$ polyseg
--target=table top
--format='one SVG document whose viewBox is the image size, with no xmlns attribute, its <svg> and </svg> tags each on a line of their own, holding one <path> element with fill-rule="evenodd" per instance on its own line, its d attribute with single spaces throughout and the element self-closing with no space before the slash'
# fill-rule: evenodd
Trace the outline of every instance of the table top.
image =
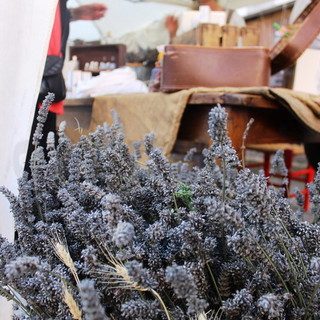
<svg viewBox="0 0 320 320">
<path fill-rule="evenodd" d="M 189 99 L 188 104 L 194 105 L 207 104 L 218 104 L 239 105 L 249 107 L 269 108 L 274 109 L 279 109 L 280 107 L 273 101 L 269 100 L 264 97 L 260 95 L 247 94 L 239 93 L 215 92 L 208 93 L 193 93 Z M 65 106 L 71 107 L 76 106 L 90 106 L 93 104 L 94 98 L 87 97 L 89 98 L 71 98 L 64 101 Z"/>
<path fill-rule="evenodd" d="M 207 132 L 208 130 L 208 113 L 213 106 L 219 103 L 228 109 L 229 118 L 228 122 L 229 130 L 229 135 L 236 149 L 240 150 L 242 140 L 242 136 L 249 120 L 253 118 L 254 122 L 250 130 L 252 133 L 247 137 L 247 142 L 251 144 L 255 143 L 291 143 L 320 142 L 320 134 L 306 126 L 295 114 L 281 104 L 277 104 L 276 100 L 271 100 L 263 95 L 243 93 L 230 93 L 226 91 L 217 92 L 199 92 L 191 94 L 188 101 L 179 126 L 178 140 L 184 140 L 199 143 L 207 144 L 209 139 Z M 81 99 L 69 99 L 65 100 L 66 112 L 73 119 L 78 111 L 77 118 L 79 119 L 80 115 L 90 120 L 94 98 L 83 98 Z M 151 95 L 155 93 L 145 93 L 145 95 Z"/>
</svg>

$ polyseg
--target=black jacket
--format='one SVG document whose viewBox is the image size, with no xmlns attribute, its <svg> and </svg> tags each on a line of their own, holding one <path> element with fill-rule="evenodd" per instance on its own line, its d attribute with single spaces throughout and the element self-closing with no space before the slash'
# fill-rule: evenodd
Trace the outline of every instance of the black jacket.
<svg viewBox="0 0 320 320">
<path fill-rule="evenodd" d="M 70 13 L 66 6 L 67 0 L 60 0 L 61 21 L 62 28 L 62 32 L 61 51 L 64 58 L 65 56 L 65 54 L 67 42 L 69 34 L 69 33 Z"/>
</svg>

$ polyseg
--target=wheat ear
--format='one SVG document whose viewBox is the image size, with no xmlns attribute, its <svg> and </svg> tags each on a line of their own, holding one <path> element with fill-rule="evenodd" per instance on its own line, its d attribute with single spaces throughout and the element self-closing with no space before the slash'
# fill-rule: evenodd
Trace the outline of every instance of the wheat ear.
<svg viewBox="0 0 320 320">
<path fill-rule="evenodd" d="M 74 299 L 71 293 L 66 286 L 67 285 L 63 285 L 64 296 L 64 300 L 68 307 L 73 318 L 73 319 L 78 320 L 82 320 L 82 313 L 77 303 Z"/>
<path fill-rule="evenodd" d="M 56 243 L 54 246 L 55 251 L 58 257 L 70 270 L 78 286 L 80 282 L 75 266 L 68 250 L 64 245 L 60 243 Z"/>
</svg>

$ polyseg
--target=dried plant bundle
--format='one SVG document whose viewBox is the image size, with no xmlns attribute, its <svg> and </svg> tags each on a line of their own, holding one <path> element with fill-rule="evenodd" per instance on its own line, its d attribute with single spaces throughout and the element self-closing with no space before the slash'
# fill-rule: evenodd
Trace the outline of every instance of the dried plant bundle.
<svg viewBox="0 0 320 320">
<path fill-rule="evenodd" d="M 0 235 L 0 294 L 15 304 L 14 320 L 70 320 L 75 319 L 98 320 L 205 320 L 272 319 L 315 320 L 320 318 L 320 229 L 318 221 L 320 210 L 320 170 L 309 186 L 314 223 L 302 221 L 303 207 L 295 206 L 284 196 L 284 191 L 269 186 L 263 174 L 253 172 L 241 165 L 227 132 L 227 112 L 219 105 L 212 108 L 209 114 L 209 134 L 213 141 L 212 145 L 203 150 L 203 167 L 196 166 L 191 162 L 196 150 L 191 150 L 184 160 L 171 162 L 155 144 L 155 136 L 147 134 L 142 142 L 136 142 L 133 155 L 124 141 L 123 128 L 117 115 L 113 124 L 106 124 L 73 145 L 65 133 L 65 122 L 59 126 L 57 147 L 49 135 L 47 153 L 39 144 L 45 115 L 43 110 L 35 139 L 35 150 L 30 164 L 31 175 L 24 173 L 19 182 L 19 192 L 17 196 L 2 186 L 0 190 L 8 199 L 15 220 L 16 240 L 13 244 Z M 274 165 L 284 172 L 280 152 Z M 144 151 L 148 160 L 142 163 L 141 156 Z M 249 134 L 250 122 L 244 135 Z M 298 204 L 303 203 L 300 194 Z"/>
</svg>

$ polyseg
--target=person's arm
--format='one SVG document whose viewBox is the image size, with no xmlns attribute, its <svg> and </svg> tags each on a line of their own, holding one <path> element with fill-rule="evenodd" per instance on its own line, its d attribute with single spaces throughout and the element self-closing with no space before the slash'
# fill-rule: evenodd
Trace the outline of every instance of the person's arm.
<svg viewBox="0 0 320 320">
<path fill-rule="evenodd" d="M 171 16 L 167 16 L 165 22 L 165 26 L 168 31 L 169 35 L 170 41 L 176 36 L 177 28 L 178 30 L 179 24 L 178 20 L 175 16 L 169 15 Z"/>
<path fill-rule="evenodd" d="M 106 6 L 102 4 L 94 3 L 96 4 L 85 5 L 74 8 L 69 9 L 70 11 L 71 21 L 82 20 L 96 20 L 102 18 L 105 14 L 107 10 Z"/>
</svg>

